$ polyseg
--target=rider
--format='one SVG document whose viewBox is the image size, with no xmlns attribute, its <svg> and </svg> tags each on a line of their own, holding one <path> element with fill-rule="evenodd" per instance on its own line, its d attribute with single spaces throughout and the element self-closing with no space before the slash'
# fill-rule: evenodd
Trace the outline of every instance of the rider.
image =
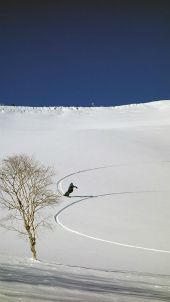
<svg viewBox="0 0 170 302">
<path fill-rule="evenodd" d="M 73 183 L 70 183 L 69 188 L 68 189 L 64 195 L 64 196 L 71 197 L 69 196 L 71 192 L 72 193 L 74 188 L 78 189 L 77 188 L 77 186 L 74 186 Z"/>
</svg>

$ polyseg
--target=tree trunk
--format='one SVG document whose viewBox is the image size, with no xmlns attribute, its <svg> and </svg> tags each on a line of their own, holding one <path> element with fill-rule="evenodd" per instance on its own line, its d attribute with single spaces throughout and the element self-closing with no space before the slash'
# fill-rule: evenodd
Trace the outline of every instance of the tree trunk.
<svg viewBox="0 0 170 302">
<path fill-rule="evenodd" d="M 35 236 L 34 238 L 30 232 L 29 234 L 30 248 L 31 249 L 32 257 L 34 260 L 37 260 L 36 251 L 36 247 L 35 249 L 36 245 L 36 241 Z"/>
</svg>

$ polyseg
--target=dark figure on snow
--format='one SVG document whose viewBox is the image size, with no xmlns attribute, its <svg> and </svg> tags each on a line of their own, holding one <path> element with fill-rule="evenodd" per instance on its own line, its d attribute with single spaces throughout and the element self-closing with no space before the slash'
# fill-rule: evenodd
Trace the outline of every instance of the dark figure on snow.
<svg viewBox="0 0 170 302">
<path fill-rule="evenodd" d="M 70 193 L 72 193 L 74 188 L 77 188 L 77 186 L 74 186 L 73 183 L 70 183 L 69 187 L 67 191 L 64 195 L 65 196 L 69 197 Z"/>
</svg>

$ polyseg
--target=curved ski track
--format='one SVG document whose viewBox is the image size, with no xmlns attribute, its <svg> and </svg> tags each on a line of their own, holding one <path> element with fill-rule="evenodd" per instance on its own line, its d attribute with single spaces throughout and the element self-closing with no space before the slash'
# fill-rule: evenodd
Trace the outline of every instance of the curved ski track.
<svg viewBox="0 0 170 302">
<path fill-rule="evenodd" d="M 70 207 L 77 203 L 79 203 L 91 198 L 94 198 L 111 195 L 134 194 L 138 194 L 148 192 L 148 193 L 155 192 L 161 192 L 159 191 L 133 191 L 125 192 L 115 192 L 92 196 L 72 196 L 72 198 L 75 197 L 84 197 L 66 206 L 56 213 L 54 217 L 57 224 L 61 226 L 64 229 L 77 235 L 87 238 L 106 243 L 113 244 L 119 246 L 137 249 L 153 252 L 163 253 L 167 253 L 170 254 L 170 251 L 168 250 L 157 249 L 129 244 L 125 244 L 120 242 L 114 241 L 106 240 L 102 238 L 91 236 L 87 234 L 85 234 L 70 228 L 66 226 L 61 222 L 59 218 L 60 214 Z M 118 165 L 114 164 L 116 165 L 105 166 L 94 168 L 82 170 L 69 174 L 60 179 L 57 183 L 57 188 L 59 193 L 63 196 L 64 192 L 61 185 L 63 180 L 71 176 L 81 173 L 89 172 L 90 171 L 103 169 L 108 168 L 110 168 L 114 166 L 128 166 L 128 164 L 122 164 Z M 162 161 L 159 163 L 170 163 L 170 161 Z M 146 164 L 150 163 L 154 164 L 154 162 L 146 162 L 141 164 Z"/>
</svg>

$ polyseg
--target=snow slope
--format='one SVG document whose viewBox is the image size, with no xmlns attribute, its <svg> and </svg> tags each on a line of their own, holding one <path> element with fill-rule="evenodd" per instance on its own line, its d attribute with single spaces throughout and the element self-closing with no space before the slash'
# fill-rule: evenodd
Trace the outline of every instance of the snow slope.
<svg viewBox="0 0 170 302">
<path fill-rule="evenodd" d="M 14 153 L 24 153 L 35 156 L 43 163 L 53 166 L 56 171 L 56 183 L 55 187 L 61 194 L 65 191 L 72 180 L 79 188 L 72 194 L 73 198 L 61 197 L 62 203 L 53 208 L 48 210 L 54 229 L 43 231 L 40 235 L 37 249 L 39 258 L 42 262 L 38 264 L 25 263 L 24 257 L 30 257 L 26 241 L 14 233 L 0 229 L 0 264 L 3 275 L 0 271 L 0 301 L 14 301 L 18 284 L 22 284 L 23 293 L 21 301 L 42 301 L 41 295 L 47 296 L 46 301 L 91 301 L 132 301 L 133 293 L 136 301 L 161 301 L 169 301 L 170 297 L 169 277 L 170 271 L 170 238 L 169 234 L 170 224 L 169 216 L 170 208 L 170 101 L 160 101 L 151 103 L 116 107 L 83 108 L 47 107 L 40 108 L 20 107 L 0 107 L 0 136 L 1 140 L 0 159 Z M 42 277 L 42 288 L 35 286 L 35 295 L 31 299 L 29 285 L 35 282 L 28 282 L 28 276 L 19 281 L 16 277 L 21 269 L 26 276 L 28 270 L 32 281 L 37 277 L 37 269 L 43 277 L 46 272 L 54 277 L 47 280 L 47 288 L 43 285 L 45 281 Z M 61 280 L 57 279 L 61 273 L 59 264 L 64 265 L 64 278 L 72 274 L 74 282 L 71 291 L 67 293 L 68 281 L 64 281 L 61 288 Z M 94 288 L 94 296 L 90 297 L 85 279 L 90 283 L 89 288 Z M 54 263 L 54 272 L 46 263 Z M 120 289 L 112 280 L 119 280 Z M 103 286 L 111 280 L 109 289 Z M 80 285 L 77 280 L 78 276 L 84 285 Z M 5 212 L 1 210 L 0 217 L 4 217 Z M 126 278 L 130 278 L 130 283 L 126 283 Z M 50 297 L 49 286 L 53 292 Z M 125 293 L 129 289 L 129 296 Z M 76 293 L 78 285 L 80 290 Z M 108 294 L 103 296 L 104 291 Z M 99 283 L 97 288 L 95 282 Z M 59 292 L 62 287 L 61 296 Z M 54 283 L 49 283 L 53 279 Z"/>
</svg>

